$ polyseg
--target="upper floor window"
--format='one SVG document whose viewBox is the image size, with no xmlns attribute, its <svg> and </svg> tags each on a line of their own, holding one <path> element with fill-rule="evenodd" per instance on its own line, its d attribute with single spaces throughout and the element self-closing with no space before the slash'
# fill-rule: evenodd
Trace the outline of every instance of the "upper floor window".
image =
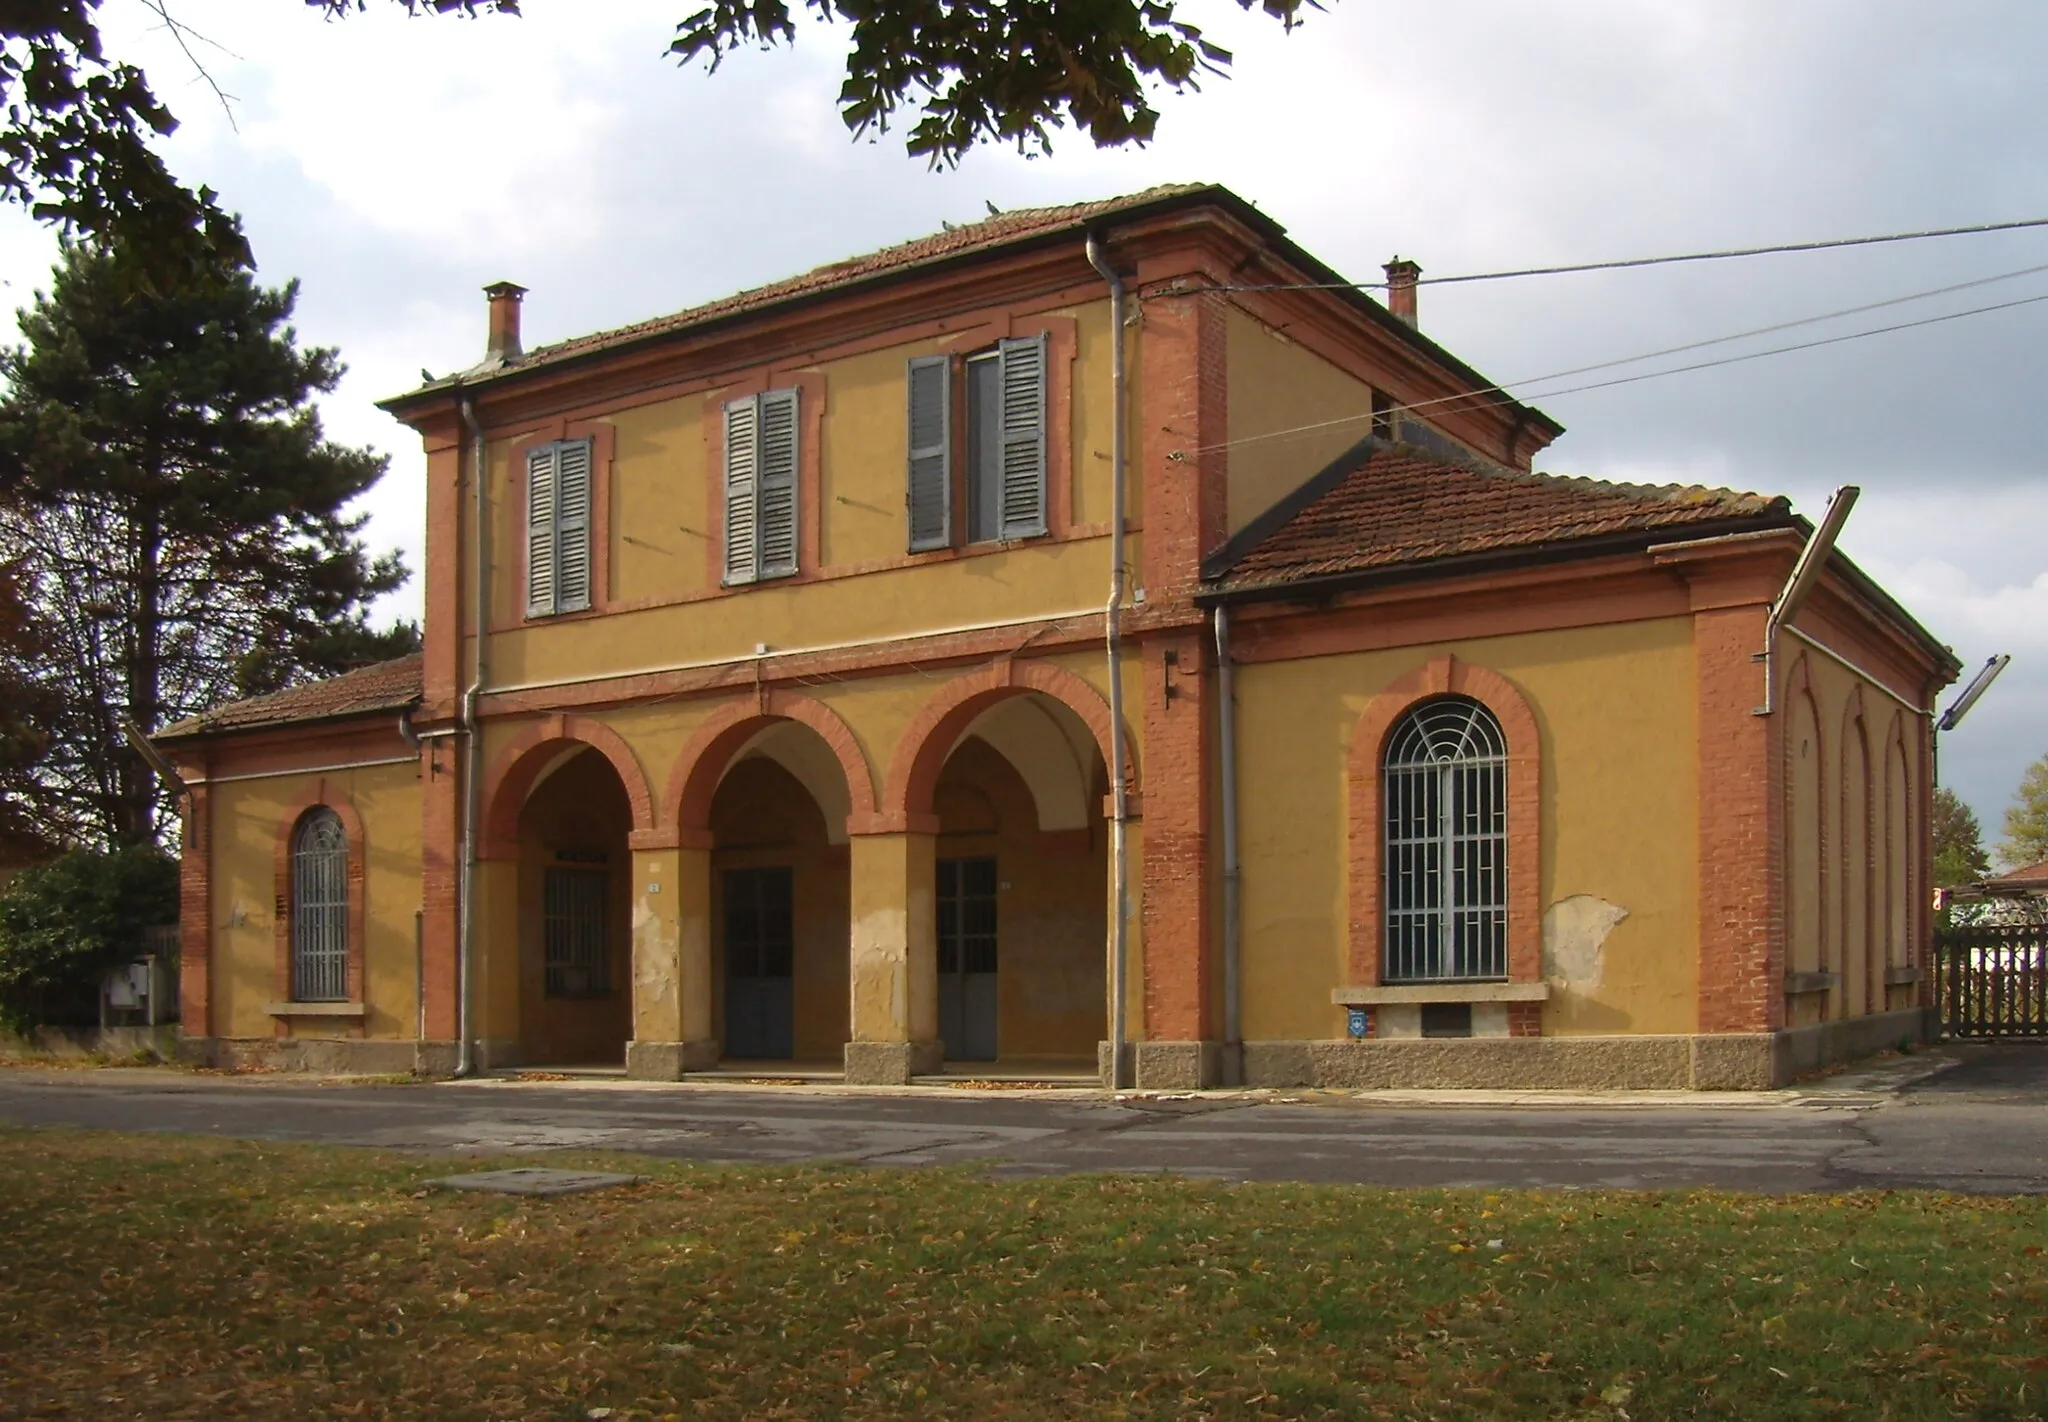
<svg viewBox="0 0 2048 1422">
<path fill-rule="evenodd" d="M 1383 766 L 1385 963 L 1384 980 L 1391 983 L 1503 978 L 1507 977 L 1507 744 L 1498 720 L 1485 706 L 1467 697 L 1451 696 L 1426 701 L 1397 722 L 1387 741 Z"/>
<path fill-rule="evenodd" d="M 291 892 L 291 983 L 293 1000 L 302 1002 L 347 1001 L 348 893 L 347 879 L 349 852 L 346 831 L 340 818 L 331 808 L 317 807 L 302 817 L 293 840 Z"/>
<path fill-rule="evenodd" d="M 914 552 L 967 543 L 1003 541 L 1042 535 L 1048 531 L 1047 469 L 1048 337 L 1041 335 L 1002 340 L 993 348 L 958 361 L 950 356 L 919 357 L 908 363 L 909 462 L 907 492 L 909 547 Z"/>
<path fill-rule="evenodd" d="M 799 389 L 768 391 L 729 402 L 724 406 L 724 583 L 731 586 L 795 574 L 798 570 Z"/>
<path fill-rule="evenodd" d="M 587 438 L 554 442 L 531 449 L 527 455 L 527 564 L 527 616 L 531 618 L 587 610 L 591 604 L 593 558 L 591 531 L 593 441 Z"/>
</svg>

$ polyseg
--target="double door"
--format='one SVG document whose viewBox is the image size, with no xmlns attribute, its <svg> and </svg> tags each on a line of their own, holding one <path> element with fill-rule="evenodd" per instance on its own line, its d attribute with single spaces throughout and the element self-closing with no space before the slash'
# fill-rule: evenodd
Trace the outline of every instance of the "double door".
<svg viewBox="0 0 2048 1422">
<path fill-rule="evenodd" d="M 726 870 L 723 877 L 726 1030 L 724 1055 L 739 1060 L 786 1060 L 793 1055 L 793 874 L 788 866 Z M 937 956 L 940 1033 L 949 1060 L 995 1060 L 998 1048 L 997 864 L 994 858 L 940 859 L 937 864 Z"/>
</svg>

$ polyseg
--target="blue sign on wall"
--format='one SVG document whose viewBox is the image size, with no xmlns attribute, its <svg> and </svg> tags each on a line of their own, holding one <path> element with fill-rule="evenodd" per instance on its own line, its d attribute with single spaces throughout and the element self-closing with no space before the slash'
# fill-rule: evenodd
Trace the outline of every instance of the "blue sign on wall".
<svg viewBox="0 0 2048 1422">
<path fill-rule="evenodd" d="M 1348 1025 L 1349 1035 L 1354 1038 L 1365 1038 L 1371 1034 L 1371 1012 L 1365 1007 L 1353 1006 L 1348 1009 Z"/>
</svg>

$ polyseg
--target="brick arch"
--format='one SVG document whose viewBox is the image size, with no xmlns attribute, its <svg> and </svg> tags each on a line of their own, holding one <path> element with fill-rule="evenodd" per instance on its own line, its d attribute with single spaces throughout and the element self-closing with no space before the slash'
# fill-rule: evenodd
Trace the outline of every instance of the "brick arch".
<svg viewBox="0 0 2048 1422">
<path fill-rule="evenodd" d="M 1541 732 L 1533 709 L 1519 687 L 1498 673 L 1443 654 L 1386 686 L 1371 700 L 1354 725 L 1347 767 L 1348 808 L 1349 964 L 1352 986 L 1377 986 L 1381 977 L 1383 828 L 1381 763 L 1388 735 L 1401 718 L 1416 705 L 1440 695 L 1461 695 L 1481 703 L 1497 718 L 1507 741 L 1508 895 L 1508 963 L 1511 982 L 1535 982 L 1541 978 Z"/>
<path fill-rule="evenodd" d="M 985 709 L 1006 698 L 1036 692 L 1062 703 L 1085 723 L 1093 736 L 1105 765 L 1112 763 L 1112 737 L 1117 734 L 1106 699 L 1094 687 L 1072 672 L 1045 663 L 1016 663 L 1006 659 L 951 680 L 922 707 L 898 740 L 879 813 L 871 832 L 904 831 L 935 832 L 937 825 L 932 799 L 942 769 L 960 735 Z M 1122 733 L 1127 791 L 1137 790 L 1137 757 L 1127 726 Z"/>
<path fill-rule="evenodd" d="M 826 744 L 837 758 L 849 792 L 849 829 L 859 831 L 875 819 L 876 799 L 873 775 L 863 748 L 844 718 L 823 703 L 796 693 L 779 690 L 721 706 L 692 734 L 671 771 L 660 802 L 667 818 L 659 837 L 663 845 L 702 848 L 711 845 L 710 819 L 713 796 L 735 752 L 764 728 L 778 721 L 796 722 L 811 728 Z M 641 847 L 653 847 L 653 838 L 635 838 Z"/>
<path fill-rule="evenodd" d="M 1799 827 L 1791 820 L 1791 803 L 1796 747 L 1789 731 L 1781 735 L 1784 809 L 1780 861 L 1785 889 L 1785 963 L 1792 963 L 1793 907 L 1805 891 L 1816 895 L 1817 967 L 1824 972 L 1836 967 L 1832 936 L 1833 916 L 1830 899 L 1834 876 L 1830 863 L 1831 841 L 1827 797 L 1834 778 L 1828 765 L 1826 731 L 1808 654 L 1802 652 L 1786 673 L 1781 701 L 1789 709 L 1784 725 L 1791 726 L 1790 708 L 1803 699 L 1810 713 L 1814 736 L 1817 881 L 1801 890 L 1794 881 L 1795 870 L 1792 837 Z"/>
<path fill-rule="evenodd" d="M 292 930 L 294 911 L 292 880 L 292 853 L 298 830 L 308 814 L 322 808 L 333 811 L 343 824 L 347 847 L 347 959 L 345 985 L 352 1000 L 363 1001 L 366 940 L 366 880 L 367 846 L 364 823 L 344 783 L 323 776 L 281 816 L 274 852 L 274 925 L 276 1001 L 292 1001 Z M 277 1027 L 280 1036 L 286 1033 L 286 1024 L 280 1020 Z"/>
<path fill-rule="evenodd" d="M 1867 1015 L 1874 998 L 1881 997 L 1881 967 L 1873 964 L 1872 944 L 1877 941 L 1882 917 L 1876 898 L 1878 835 L 1877 813 L 1883 797 L 1878 791 L 1875 758 L 1862 684 L 1853 685 L 1844 701 L 1839 750 L 1840 780 L 1838 807 L 1840 870 L 1843 991 L 1844 1015 Z M 1861 780 L 1863 807 L 1861 830 L 1862 863 L 1852 863 L 1851 851 L 1856 842 L 1850 815 L 1854 790 L 1853 755 L 1860 748 L 1862 757 Z M 1863 942 L 1853 944 L 1848 939 L 1853 918 L 1852 894 L 1862 899 Z M 1848 999 L 1848 967 L 1855 960 L 1862 980 L 1862 998 L 1853 1006 Z M 1880 979 L 1873 983 L 1874 968 Z"/>
<path fill-rule="evenodd" d="M 518 817 L 534 784 L 549 760 L 567 745 L 581 743 L 599 752 L 610 762 L 625 789 L 632 815 L 632 833 L 637 836 L 655 832 L 657 825 L 653 800 L 638 758 L 623 738 L 602 720 L 558 713 L 527 726 L 503 749 L 485 782 L 484 811 L 478 854 L 482 859 L 505 859 L 518 857 Z"/>
<path fill-rule="evenodd" d="M 1884 920 L 1882 960 L 1891 967 L 1893 942 L 1904 938 L 1904 957 L 1896 967 L 1914 963 L 1914 905 L 1919 901 L 1917 858 L 1912 851 L 1912 808 L 1916 803 L 1912 757 L 1908 751 L 1905 731 L 1906 711 L 1895 707 L 1882 741 L 1882 750 L 1873 769 L 1873 778 L 1883 787 L 1882 838 L 1876 849 L 1882 867 Z M 1893 802 L 1892 766 L 1895 755 L 1901 772 L 1900 803 Z M 1896 855 L 1899 839 L 1905 839 L 1905 852 L 1902 859 Z"/>
</svg>

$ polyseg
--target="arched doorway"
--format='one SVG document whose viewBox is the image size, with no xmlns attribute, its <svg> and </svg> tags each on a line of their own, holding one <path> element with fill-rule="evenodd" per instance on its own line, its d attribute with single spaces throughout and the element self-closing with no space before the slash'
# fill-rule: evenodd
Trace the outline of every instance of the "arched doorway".
<svg viewBox="0 0 2048 1422">
<path fill-rule="evenodd" d="M 935 913 L 939 1036 L 947 1061 L 1092 1066 L 1106 1031 L 1105 950 L 1108 840 L 1101 809 L 1109 780 L 1094 733 L 1067 705 L 1041 692 L 1021 692 L 996 701 L 973 718 L 948 751 L 931 797 L 936 820 Z"/>
<path fill-rule="evenodd" d="M 846 779 L 833 749 L 810 726 L 791 720 L 767 721 L 732 755 L 710 803 L 713 1030 L 727 1063 L 776 1062 L 838 1070 L 849 1034 L 849 859 L 846 830 L 850 799 Z"/>
<path fill-rule="evenodd" d="M 627 842 L 635 820 L 628 792 L 613 764 L 599 750 L 574 741 L 560 744 L 540 768 L 518 811 L 516 940 L 519 1059 L 527 1064 L 621 1065 L 632 1030 L 631 861 Z"/>
</svg>

